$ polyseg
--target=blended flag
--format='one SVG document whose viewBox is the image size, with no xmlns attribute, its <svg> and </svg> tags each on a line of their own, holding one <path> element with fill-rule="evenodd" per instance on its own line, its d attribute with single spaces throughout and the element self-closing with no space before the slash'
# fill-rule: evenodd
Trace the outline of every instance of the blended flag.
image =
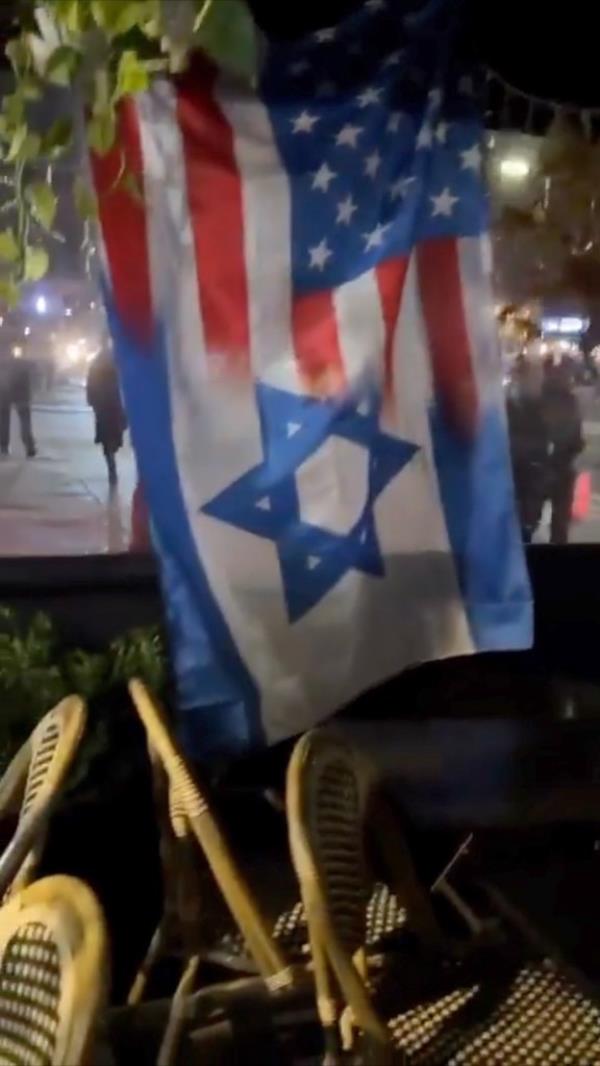
<svg viewBox="0 0 600 1066">
<path fill-rule="evenodd" d="M 171 631 L 182 733 L 192 755 L 239 751 L 301 732 L 410 663 L 483 650 L 526 647 L 533 636 L 530 593 L 515 511 L 490 285 L 487 204 L 482 177 L 482 130 L 471 77 L 455 68 L 451 5 L 435 0 L 404 19 L 397 0 L 369 0 L 344 23 L 297 41 L 270 44 L 259 89 L 255 93 L 198 63 L 181 79 L 160 82 L 122 109 L 119 150 L 93 162 L 100 203 L 106 296 L 139 467 L 151 515 Z M 115 185 L 124 156 L 143 193 L 137 200 Z"/>
</svg>

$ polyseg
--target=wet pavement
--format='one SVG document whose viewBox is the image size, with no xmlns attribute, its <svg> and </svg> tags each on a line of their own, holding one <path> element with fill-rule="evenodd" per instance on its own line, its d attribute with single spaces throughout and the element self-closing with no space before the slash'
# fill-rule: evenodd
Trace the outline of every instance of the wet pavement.
<svg viewBox="0 0 600 1066">
<path fill-rule="evenodd" d="M 118 456 L 119 484 L 116 492 L 109 492 L 104 458 L 99 447 L 94 444 L 94 418 L 85 401 L 85 391 L 81 380 L 57 383 L 52 392 L 38 396 L 33 409 L 33 427 L 39 454 L 34 459 L 27 459 L 19 437 L 17 421 L 13 414 L 11 456 L 0 459 L 0 556 L 79 555 L 128 551 L 130 538 L 131 498 L 135 483 L 135 464 L 128 438 Z M 592 498 L 588 519 L 571 525 L 571 542 L 600 543 L 600 389 L 580 389 L 579 398 L 584 419 L 585 451 L 577 462 L 580 469 L 590 470 L 592 475 Z M 536 543 L 548 540 L 548 516 L 547 512 L 535 537 Z"/>
<path fill-rule="evenodd" d="M 70 381 L 57 384 L 51 393 L 37 397 L 33 407 L 32 420 L 38 453 L 35 458 L 27 459 L 19 437 L 17 420 L 13 412 L 11 449 L 9 457 L 0 457 L 0 556 L 79 555 L 127 551 L 129 543 L 131 498 L 135 483 L 135 465 L 129 439 L 118 454 L 119 484 L 116 491 L 109 491 L 105 462 L 100 448 L 94 444 L 94 418 L 85 401 L 83 382 Z"/>
</svg>

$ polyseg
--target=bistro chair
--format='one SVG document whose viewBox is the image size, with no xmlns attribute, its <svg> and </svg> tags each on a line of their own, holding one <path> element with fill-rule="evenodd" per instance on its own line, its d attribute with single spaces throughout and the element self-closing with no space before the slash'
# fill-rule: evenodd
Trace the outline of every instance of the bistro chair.
<svg viewBox="0 0 600 1066">
<path fill-rule="evenodd" d="M 185 953 L 189 959 L 198 951 L 198 923 L 215 925 L 207 918 L 205 892 L 198 886 L 197 843 L 201 845 L 225 900 L 233 899 L 230 909 L 236 920 L 237 933 L 229 931 L 226 938 L 226 964 L 241 973 L 258 972 L 268 976 L 281 971 L 276 966 L 304 966 L 311 959 L 303 903 L 299 900 L 272 921 L 272 933 L 265 933 L 266 919 L 252 917 L 250 927 L 254 929 L 254 941 L 259 943 L 259 951 L 252 952 L 252 942 L 246 938 L 248 906 L 253 916 L 258 909 L 220 832 L 206 794 L 194 779 L 172 737 L 159 704 L 140 681 L 133 681 L 130 687 L 133 702 L 146 728 L 159 826 L 164 878 L 165 902 L 164 917 L 154 936 L 145 960 L 130 992 L 129 1003 L 137 1003 L 142 998 L 149 974 L 170 939 L 173 927 L 179 925 L 179 938 L 188 945 Z M 406 916 L 405 899 L 411 897 L 411 914 L 424 931 L 436 936 L 431 911 L 417 900 L 416 877 L 405 876 L 401 886 L 399 877 L 393 877 L 395 888 L 402 888 L 401 899 L 384 883 L 377 883 L 368 902 L 366 943 L 368 950 L 377 951 L 385 937 L 404 926 Z M 402 867 L 403 875 L 410 873 L 410 864 L 399 852 L 397 841 L 387 870 Z M 190 818 L 182 801 L 182 767 L 185 774 L 185 791 L 198 831 L 194 833 Z M 239 920 L 233 906 L 241 891 L 246 901 L 244 915 Z M 254 959 L 243 958 L 247 942 Z M 204 828 L 202 839 L 198 832 L 203 822 Z M 214 962 L 219 956 L 213 951 L 211 955 Z M 225 951 L 219 958 L 225 962 Z"/>
<path fill-rule="evenodd" d="M 91 1051 L 96 1022 L 105 1002 L 108 975 L 107 940 L 103 916 L 95 896 L 85 884 L 71 877 L 53 876 L 39 881 L 15 893 L 0 910 L 0 1063 L 14 1066 L 91 1066 L 93 1059 Z"/>
<path fill-rule="evenodd" d="M 0 782 L 0 819 L 18 813 L 18 823 L 12 838 L 0 858 L 0 895 L 5 899 L 32 881 L 42 853 L 48 820 L 74 758 L 84 731 L 86 719 L 85 703 L 76 695 L 64 699 L 42 718 L 28 739 L 15 755 Z"/>
<path fill-rule="evenodd" d="M 173 999 L 171 1014 L 158 1060 L 160 1066 L 171 1061 L 177 1044 L 185 999 L 193 989 L 198 968 L 202 958 L 202 930 L 211 931 L 210 905 L 198 891 L 198 879 L 190 861 L 190 844 L 201 849 L 213 878 L 260 975 L 272 992 L 291 988 L 296 975 L 272 935 L 267 921 L 240 869 L 203 791 L 191 771 L 171 734 L 163 709 L 140 680 L 132 680 L 128 686 L 132 700 L 146 731 L 158 812 L 165 885 L 165 911 L 128 997 L 128 1003 L 133 1006 L 142 1000 L 151 970 L 168 948 L 173 925 L 178 924 L 186 961 L 183 974 Z"/>
<path fill-rule="evenodd" d="M 360 1051 L 360 1061 L 374 1063 L 399 1062 L 417 1066 L 531 1066 L 538 1062 L 547 1066 L 589 1066 L 600 1061 L 600 1010 L 568 978 L 542 958 L 501 960 L 476 972 L 468 967 L 451 974 L 443 992 L 438 981 L 436 990 L 411 1002 L 402 985 L 410 982 L 410 973 L 401 974 L 395 990 L 397 1009 L 380 1010 L 376 981 L 364 945 L 366 907 L 372 884 L 367 845 L 374 826 L 370 803 L 374 780 L 361 757 L 346 740 L 325 728 L 308 734 L 297 743 L 288 768 L 287 803 L 291 850 L 307 917 L 315 974 L 317 1005 L 324 1033 L 327 1062 L 337 1062 L 342 1051 Z"/>
</svg>

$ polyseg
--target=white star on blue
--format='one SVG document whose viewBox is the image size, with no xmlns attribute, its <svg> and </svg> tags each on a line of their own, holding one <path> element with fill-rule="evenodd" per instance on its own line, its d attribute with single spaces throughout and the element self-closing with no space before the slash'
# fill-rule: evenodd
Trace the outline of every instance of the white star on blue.
<svg viewBox="0 0 600 1066">
<path fill-rule="evenodd" d="M 376 577 L 384 577 L 385 569 L 376 530 L 374 504 L 387 485 L 411 460 L 418 448 L 415 444 L 382 432 L 379 425 L 380 399 L 376 391 L 326 400 L 290 393 L 258 382 L 256 392 L 260 420 L 264 459 L 201 508 L 202 512 L 245 531 L 273 541 L 277 549 L 289 621 L 296 621 L 315 605 L 352 569 Z M 299 467 L 330 437 L 337 437 L 363 447 L 368 453 L 368 492 L 361 515 L 347 534 L 341 535 L 302 520 L 295 474 Z"/>
</svg>

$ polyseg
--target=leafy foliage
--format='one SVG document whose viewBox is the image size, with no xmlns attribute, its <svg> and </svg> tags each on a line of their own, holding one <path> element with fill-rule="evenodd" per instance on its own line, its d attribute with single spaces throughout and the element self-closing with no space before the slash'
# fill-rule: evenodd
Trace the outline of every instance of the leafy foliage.
<svg viewBox="0 0 600 1066">
<path fill-rule="evenodd" d="M 167 678 L 167 659 L 160 631 L 156 628 L 142 628 L 131 630 L 113 642 L 106 653 L 95 653 L 80 649 L 63 649 L 50 618 L 42 613 L 35 614 L 26 627 L 19 624 L 13 611 L 0 607 L 0 704 L 3 708 L 0 723 L 0 770 L 9 759 L 44 713 L 68 694 L 76 691 L 91 704 L 109 707 L 127 681 L 134 676 L 140 677 L 157 692 L 164 690 Z M 97 719 L 92 721 L 91 732 L 87 746 L 89 758 L 101 745 L 105 731 L 103 722 Z"/>
<path fill-rule="evenodd" d="M 215 63 L 237 76 L 253 79 L 257 66 L 256 36 L 253 21 L 245 0 L 21 0 L 18 34 L 5 48 L 15 76 L 15 90 L 4 98 L 0 115 L 0 159 L 13 166 L 15 223 L 12 229 L 0 234 L 0 299 L 14 304 L 23 281 L 39 279 L 48 269 L 49 257 L 41 240 L 51 237 L 58 204 L 51 183 L 28 185 L 26 171 L 31 164 L 55 160 L 69 150 L 75 139 L 72 115 L 61 117 L 43 136 L 31 125 L 30 105 L 43 98 L 49 86 L 73 89 L 90 149 L 102 155 L 110 151 L 117 137 L 119 104 L 125 97 L 147 90 L 153 78 L 181 72 L 193 51 L 204 50 Z M 82 194 L 80 177 L 73 188 L 74 201 L 86 222 L 96 215 L 91 188 Z M 121 178 L 124 189 L 134 193 L 130 177 L 125 171 Z M 40 239 L 32 245 L 31 237 L 38 229 Z"/>
</svg>

